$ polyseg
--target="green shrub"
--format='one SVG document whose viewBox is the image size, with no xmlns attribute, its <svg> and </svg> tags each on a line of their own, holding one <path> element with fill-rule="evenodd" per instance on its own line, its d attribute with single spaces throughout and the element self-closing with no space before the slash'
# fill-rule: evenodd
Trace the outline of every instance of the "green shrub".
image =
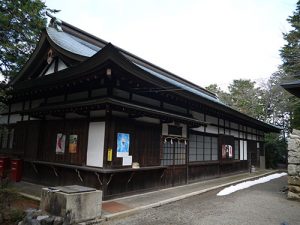
<svg viewBox="0 0 300 225">
<path fill-rule="evenodd" d="M 22 220 L 23 215 L 23 211 L 19 209 L 12 208 L 12 203 L 17 200 L 20 199 L 20 195 L 14 189 L 10 187 L 8 178 L 4 178 L 6 179 L 0 179 L 0 216 L 4 219 L 7 224 L 14 224 L 19 221 Z"/>
<path fill-rule="evenodd" d="M 271 133 L 272 134 L 267 134 L 265 137 L 265 150 L 266 164 L 266 168 L 271 168 L 275 169 L 279 163 L 285 164 L 286 163 L 287 149 L 287 145 L 286 140 L 285 140 L 277 134 Z"/>
</svg>

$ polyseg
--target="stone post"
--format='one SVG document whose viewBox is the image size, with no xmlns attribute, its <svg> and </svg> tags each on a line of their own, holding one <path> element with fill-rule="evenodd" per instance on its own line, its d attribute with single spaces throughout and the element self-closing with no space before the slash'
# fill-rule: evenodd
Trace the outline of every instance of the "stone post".
<svg viewBox="0 0 300 225">
<path fill-rule="evenodd" d="M 300 131 L 294 129 L 293 132 L 288 140 L 288 192 L 288 199 L 291 199 L 300 201 Z"/>
</svg>

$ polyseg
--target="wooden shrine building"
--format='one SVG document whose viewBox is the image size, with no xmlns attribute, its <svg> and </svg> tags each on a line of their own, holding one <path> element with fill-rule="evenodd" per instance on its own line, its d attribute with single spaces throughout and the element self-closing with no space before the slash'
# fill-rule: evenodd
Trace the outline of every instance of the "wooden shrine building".
<svg viewBox="0 0 300 225">
<path fill-rule="evenodd" d="M 173 186 L 247 170 L 249 165 L 264 166 L 264 133 L 281 131 L 278 128 L 252 118 L 233 109 L 220 102 L 216 95 L 198 86 L 144 60 L 126 51 L 66 23 L 53 18 L 48 27 L 43 30 L 37 47 L 16 78 L 10 82 L 12 89 L 7 109 L 0 117 L 0 123 L 6 125 L 0 136 L 0 154 L 12 157 L 20 157 L 23 161 L 23 180 L 50 186 L 78 184 L 102 189 L 105 199 L 134 192 Z"/>
</svg>

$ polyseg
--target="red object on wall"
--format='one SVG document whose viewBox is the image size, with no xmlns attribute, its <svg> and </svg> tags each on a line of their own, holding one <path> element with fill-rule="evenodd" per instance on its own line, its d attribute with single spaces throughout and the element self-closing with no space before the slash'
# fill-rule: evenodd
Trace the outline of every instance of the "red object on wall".
<svg viewBox="0 0 300 225">
<path fill-rule="evenodd" d="M 7 157 L 0 157 L 0 177 L 4 178 L 3 177 L 5 176 L 5 172 L 9 169 L 9 158 Z"/>
<path fill-rule="evenodd" d="M 11 162 L 11 180 L 17 182 L 19 182 L 21 180 L 22 174 L 22 160 L 20 159 L 12 159 Z"/>
</svg>

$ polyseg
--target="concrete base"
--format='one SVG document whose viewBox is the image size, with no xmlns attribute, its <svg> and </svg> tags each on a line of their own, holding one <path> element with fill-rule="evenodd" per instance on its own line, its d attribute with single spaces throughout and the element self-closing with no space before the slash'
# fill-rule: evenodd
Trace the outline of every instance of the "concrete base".
<svg viewBox="0 0 300 225">
<path fill-rule="evenodd" d="M 43 188 L 41 195 L 40 209 L 52 215 L 65 217 L 64 216 L 68 215 L 71 223 L 80 222 L 97 218 L 101 216 L 102 198 L 102 191 L 96 190 L 92 190 L 87 188 L 88 191 L 82 191 L 85 187 L 78 186 L 74 186 L 59 187 L 49 188 Z M 74 190 L 74 187 L 79 188 L 79 191 L 68 191 L 69 189 Z"/>
</svg>

